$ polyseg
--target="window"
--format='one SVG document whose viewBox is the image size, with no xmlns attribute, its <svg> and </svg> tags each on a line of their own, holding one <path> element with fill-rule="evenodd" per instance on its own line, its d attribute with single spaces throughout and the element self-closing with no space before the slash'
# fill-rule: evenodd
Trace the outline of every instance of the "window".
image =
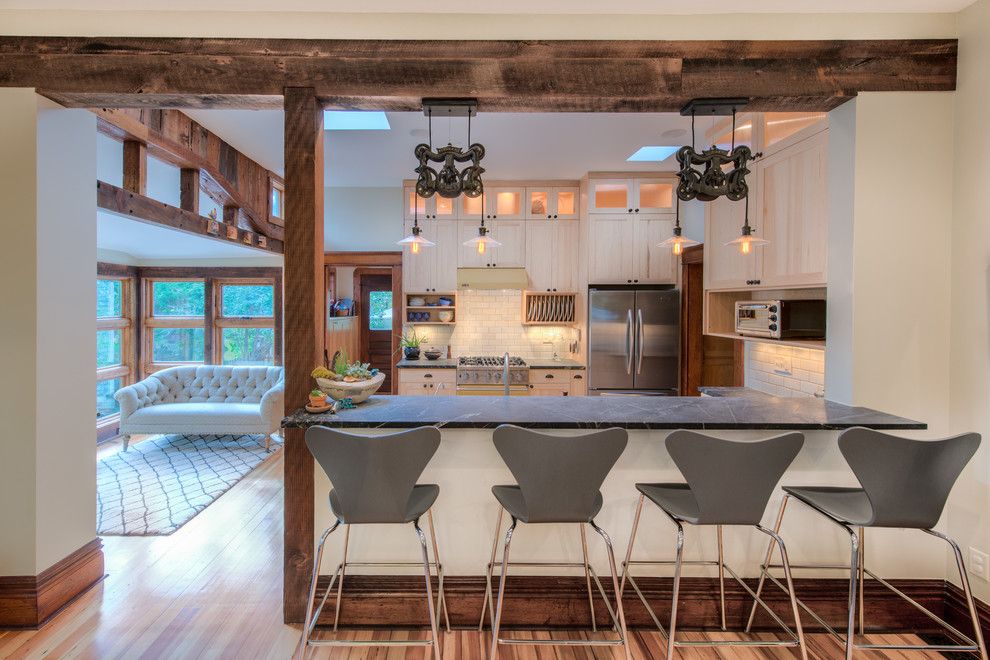
<svg viewBox="0 0 990 660">
<path fill-rule="evenodd" d="M 274 283 L 270 280 L 217 280 L 215 288 L 218 300 L 216 306 L 219 312 L 214 322 L 216 342 L 221 347 L 220 360 L 223 365 L 272 365 L 275 361 L 275 314 Z"/>
<path fill-rule="evenodd" d="M 284 226 L 285 206 L 285 198 L 284 185 L 274 179 L 270 179 L 270 195 L 269 202 L 270 206 L 269 213 L 269 221 L 280 226 Z"/>
<path fill-rule="evenodd" d="M 369 294 L 369 330 L 375 331 L 380 330 L 390 331 L 392 328 L 392 318 L 393 314 L 392 303 L 392 291 L 371 291 Z"/>
<path fill-rule="evenodd" d="M 98 275 L 96 286 L 96 310 L 97 314 L 96 339 L 96 410 L 97 428 L 110 427 L 116 422 L 119 411 L 114 395 L 118 389 L 130 383 L 135 379 L 133 303 L 133 280 L 128 276 L 111 277 Z"/>
<path fill-rule="evenodd" d="M 145 369 L 149 373 L 170 365 L 186 363 L 201 363 L 206 361 L 206 282 L 202 279 L 145 279 L 146 310 L 145 319 Z"/>
</svg>

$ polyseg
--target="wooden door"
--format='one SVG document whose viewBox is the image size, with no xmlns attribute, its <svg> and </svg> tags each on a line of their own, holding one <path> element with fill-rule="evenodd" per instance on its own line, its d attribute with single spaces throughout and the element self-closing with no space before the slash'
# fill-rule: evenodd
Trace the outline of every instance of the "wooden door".
<svg viewBox="0 0 990 660">
<path fill-rule="evenodd" d="M 493 251 L 490 263 L 491 267 L 524 267 L 526 262 L 526 230 L 527 220 L 492 220 L 492 234 L 495 239 L 502 244 Z"/>
<path fill-rule="evenodd" d="M 552 280 L 551 287 L 559 292 L 577 292 L 580 285 L 580 267 L 583 260 L 580 255 L 580 223 L 574 220 L 554 221 L 555 229 L 552 269 Z"/>
<path fill-rule="evenodd" d="M 393 357 L 392 339 L 393 327 L 393 315 L 402 311 L 393 309 L 392 277 L 390 273 L 380 272 L 368 272 L 358 268 L 355 272 L 355 294 L 360 293 L 361 355 L 359 359 L 363 362 L 369 362 L 373 368 L 377 368 L 387 375 L 379 393 L 388 394 L 393 393 L 392 373 Z"/>
<path fill-rule="evenodd" d="M 763 237 L 771 242 L 762 249 L 763 263 L 761 285 L 784 287 L 826 283 L 827 241 L 827 207 L 826 192 L 828 132 L 825 131 L 780 151 L 764 160 L 758 171 Z"/>
<path fill-rule="evenodd" d="M 672 235 L 674 220 L 673 216 L 668 214 L 640 215 L 636 217 L 637 229 L 636 236 L 637 261 L 635 278 L 641 283 L 676 283 L 676 260 L 669 247 L 659 247 L 660 243 Z"/>
<path fill-rule="evenodd" d="M 552 194 L 552 205 L 551 210 L 554 220 L 575 220 L 579 219 L 579 211 L 580 189 L 577 187 L 558 187 L 553 189 Z"/>
<path fill-rule="evenodd" d="M 631 283 L 634 266 L 634 253 L 633 249 L 635 225 L 634 218 L 628 214 L 612 215 L 591 216 L 589 226 L 589 284 L 622 284 Z"/>
<path fill-rule="evenodd" d="M 699 396 L 698 388 L 702 386 L 743 386 L 744 341 L 704 335 L 703 312 L 704 291 L 703 282 L 704 246 L 692 246 L 684 250 L 681 262 L 681 367 L 679 392 L 680 396 Z"/>
<path fill-rule="evenodd" d="M 705 285 L 706 289 L 721 289 L 744 288 L 752 286 L 749 282 L 759 280 L 762 267 L 762 247 L 754 247 L 750 255 L 742 255 L 736 246 L 725 244 L 741 235 L 745 214 L 745 201 L 734 202 L 722 197 L 706 204 L 706 214 L 704 252 Z M 762 227 L 755 223 L 757 193 L 751 189 L 750 216 L 755 232 L 762 237 Z"/>
<path fill-rule="evenodd" d="M 526 222 L 526 256 L 525 265 L 529 280 L 529 286 L 532 290 L 541 291 L 550 291 L 554 285 L 554 267 L 556 247 L 554 243 L 557 223 L 551 220 L 541 219 L 535 219 Z"/>
</svg>

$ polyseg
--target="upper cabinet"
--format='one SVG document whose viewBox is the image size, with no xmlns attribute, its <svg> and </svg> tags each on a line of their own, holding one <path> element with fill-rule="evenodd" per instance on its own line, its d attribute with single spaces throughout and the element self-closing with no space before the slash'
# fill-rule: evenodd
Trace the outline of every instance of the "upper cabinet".
<svg viewBox="0 0 990 660">
<path fill-rule="evenodd" d="M 774 132 L 776 142 L 766 149 L 769 153 L 751 165 L 749 203 L 750 221 L 754 234 L 769 241 L 768 245 L 754 248 L 750 255 L 741 255 L 736 247 L 724 244 L 738 237 L 744 220 L 745 201 L 734 202 L 721 198 L 706 205 L 705 289 L 732 289 L 756 287 L 775 288 L 821 286 L 826 284 L 827 244 L 827 168 L 828 130 L 815 113 L 786 113 L 802 115 L 775 119 L 781 124 L 772 124 L 765 120 L 758 124 L 757 137 L 761 141 Z M 784 119 L 794 119 L 792 127 Z"/>
<path fill-rule="evenodd" d="M 525 203 L 525 189 L 521 187 L 510 187 L 486 186 L 482 196 L 472 198 L 462 195 L 455 200 L 459 220 L 480 220 L 482 216 L 487 220 L 500 219 L 522 219 L 526 218 Z"/>
<path fill-rule="evenodd" d="M 490 237 L 499 242 L 502 246 L 487 248 L 484 253 L 479 253 L 476 247 L 463 244 L 478 236 L 480 221 L 462 220 L 457 222 L 459 238 L 458 256 L 454 264 L 459 267 L 477 268 L 520 267 L 525 266 L 526 252 L 526 220 L 506 220 L 498 219 L 485 222 Z"/>
<path fill-rule="evenodd" d="M 579 287 L 580 223 L 571 221 L 527 222 L 525 226 L 526 238 L 525 244 L 526 248 L 525 265 L 532 290 L 552 292 L 577 292 Z"/>
<path fill-rule="evenodd" d="M 676 261 L 668 248 L 661 248 L 657 245 L 672 234 L 674 219 L 671 214 L 628 214 L 592 215 L 589 221 L 589 284 L 621 284 L 674 283 L 676 279 Z"/>
<path fill-rule="evenodd" d="M 625 213 L 629 214 L 667 212 L 674 210 L 674 176 L 651 178 L 591 178 L 589 182 L 588 209 L 591 214 L 606 214 Z"/>
<path fill-rule="evenodd" d="M 526 219 L 567 220 L 575 220 L 579 218 L 579 187 L 551 187 L 538 187 L 526 188 Z"/>
<path fill-rule="evenodd" d="M 431 247 L 423 247 L 417 254 L 413 254 L 409 245 L 403 247 L 403 290 L 407 292 L 423 293 L 432 292 L 452 292 L 456 290 L 456 273 L 458 253 L 458 222 L 451 220 L 440 220 L 430 223 L 423 228 L 423 236 L 436 244 Z M 406 235 L 412 232 L 412 221 L 404 223 Z"/>
<path fill-rule="evenodd" d="M 416 216 L 420 220 L 443 219 L 457 219 L 457 200 L 434 195 L 429 198 L 424 198 L 417 195 L 414 186 L 406 185 L 403 190 L 404 207 L 403 216 L 404 220 L 413 220 Z"/>
</svg>

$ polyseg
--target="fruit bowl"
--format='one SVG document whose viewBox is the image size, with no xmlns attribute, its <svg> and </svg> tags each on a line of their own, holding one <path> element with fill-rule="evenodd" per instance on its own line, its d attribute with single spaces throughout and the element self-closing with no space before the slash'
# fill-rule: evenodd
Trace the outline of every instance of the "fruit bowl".
<svg viewBox="0 0 990 660">
<path fill-rule="evenodd" d="M 354 382 L 338 381 L 322 378 L 315 378 L 319 389 L 335 400 L 350 398 L 355 404 L 363 402 L 379 390 L 385 379 L 385 374 L 380 372 L 371 378 Z"/>
</svg>

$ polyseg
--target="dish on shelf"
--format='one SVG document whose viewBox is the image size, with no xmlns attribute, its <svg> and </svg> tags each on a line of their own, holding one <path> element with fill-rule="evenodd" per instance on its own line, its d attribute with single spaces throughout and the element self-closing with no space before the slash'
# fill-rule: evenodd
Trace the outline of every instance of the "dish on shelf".
<svg viewBox="0 0 990 660">
<path fill-rule="evenodd" d="M 420 297 L 414 297 L 409 299 L 408 305 L 414 307 L 418 307 L 425 306 L 426 302 L 424 298 Z"/>
<path fill-rule="evenodd" d="M 453 303 L 452 299 L 444 297 L 440 297 L 438 302 L 440 306 L 451 306 Z"/>
<path fill-rule="evenodd" d="M 450 323 L 453 319 L 454 315 L 452 311 L 445 310 L 438 312 L 437 316 L 440 321 L 444 323 Z"/>
</svg>

